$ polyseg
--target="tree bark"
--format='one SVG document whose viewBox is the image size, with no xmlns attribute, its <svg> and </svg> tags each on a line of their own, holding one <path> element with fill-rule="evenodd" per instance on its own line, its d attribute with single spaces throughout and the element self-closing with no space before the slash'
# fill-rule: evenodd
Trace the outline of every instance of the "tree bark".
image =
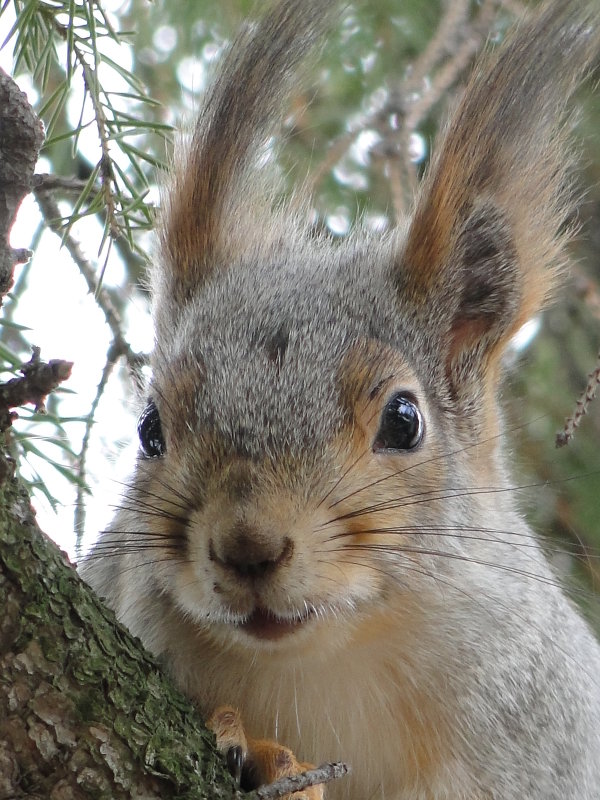
<svg viewBox="0 0 600 800">
<path fill-rule="evenodd" d="M 25 490 L 14 476 L 14 463 L 0 446 L 0 799 L 30 797 L 59 800 L 142 798 L 235 798 L 239 794 L 215 749 L 212 735 L 205 729 L 195 709 L 163 676 L 158 665 L 100 602 L 56 547 L 38 528 Z M 7 239 L 18 206 L 31 187 L 33 173 L 44 130 L 23 95 L 6 74 L 0 71 L 0 297 L 11 286 L 14 264 L 27 259 L 28 251 L 11 249 Z M 43 402 L 43 389 L 33 400 Z"/>
<path fill-rule="evenodd" d="M 194 708 L 162 675 L 157 664 L 103 606 L 54 545 L 38 530 L 26 494 L 13 477 L 6 477 L 0 488 L 0 657 L 0 798 L 31 797 L 71 800 L 87 798 L 234 798 L 236 791 L 213 747 L 212 735 L 207 732 Z M 4 458 L 5 476 L 9 466 Z"/>
<path fill-rule="evenodd" d="M 33 175 L 39 152 L 44 139 L 43 125 L 33 112 L 26 97 L 8 75 L 0 68 L 0 301 L 12 285 L 14 265 L 29 259 L 29 253 L 25 250 L 15 250 L 8 245 L 8 237 L 17 210 L 24 196 L 31 191 Z"/>
</svg>

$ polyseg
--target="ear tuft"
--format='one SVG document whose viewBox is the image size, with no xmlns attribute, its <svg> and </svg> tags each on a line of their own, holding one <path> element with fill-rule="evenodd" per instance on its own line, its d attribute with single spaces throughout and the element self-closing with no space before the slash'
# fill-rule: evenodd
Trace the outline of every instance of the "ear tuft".
<svg viewBox="0 0 600 800">
<path fill-rule="evenodd" d="M 242 29 L 233 43 L 205 100 L 189 145 L 178 159 L 168 194 L 165 198 L 160 231 L 162 260 L 155 272 L 162 285 L 159 294 L 173 297 L 172 310 L 187 303 L 213 272 L 227 268 L 232 259 L 232 248 L 240 258 L 257 243 L 278 239 L 287 233 L 271 210 L 270 184 L 256 164 L 263 143 L 281 115 L 285 100 L 292 88 L 297 69 L 309 50 L 318 43 L 336 12 L 336 4 L 315 0 L 286 0 L 269 6 L 257 22 Z"/>
</svg>

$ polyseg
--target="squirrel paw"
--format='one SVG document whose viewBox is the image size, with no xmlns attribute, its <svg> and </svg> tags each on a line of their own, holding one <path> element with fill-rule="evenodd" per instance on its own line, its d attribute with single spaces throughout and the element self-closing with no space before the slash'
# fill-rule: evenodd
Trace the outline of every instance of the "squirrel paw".
<svg viewBox="0 0 600 800">
<path fill-rule="evenodd" d="M 312 764 L 298 761 L 291 750 L 272 740 L 254 739 L 246 735 L 239 711 L 227 706 L 220 706 L 207 721 L 207 726 L 215 733 L 218 749 L 224 754 L 229 769 L 234 778 L 243 790 L 249 791 L 281 779 L 293 776 L 313 768 Z M 316 785 L 292 794 L 285 795 L 281 800 L 324 800 L 324 789 L 322 785 Z"/>
</svg>

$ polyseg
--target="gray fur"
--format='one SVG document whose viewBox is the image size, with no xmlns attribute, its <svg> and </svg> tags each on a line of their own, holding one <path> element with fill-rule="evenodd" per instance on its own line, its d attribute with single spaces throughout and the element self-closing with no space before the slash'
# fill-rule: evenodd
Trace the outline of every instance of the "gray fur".
<svg viewBox="0 0 600 800">
<path fill-rule="evenodd" d="M 600 798 L 600 646 L 559 586 L 535 538 L 517 510 L 505 461 L 497 395 L 502 353 L 514 330 L 543 304 L 564 260 L 564 221 L 572 210 L 562 109 L 600 48 L 600 18 L 573 0 L 547 5 L 536 20 L 520 28 L 490 67 L 479 69 L 444 136 L 409 223 L 383 238 L 360 230 L 338 244 L 310 232 L 298 205 L 273 210 L 265 200 L 267 183 L 251 170 L 260 141 L 274 121 L 306 43 L 318 38 L 332 12 L 323 0 L 283 0 L 237 40 L 208 99 L 186 158 L 176 171 L 161 231 L 163 254 L 152 275 L 157 345 L 150 391 L 160 414 L 167 452 L 160 458 L 140 459 L 118 515 L 83 566 L 83 575 L 170 670 L 177 683 L 208 713 L 223 702 L 239 707 L 253 736 L 277 736 L 307 761 L 348 759 L 354 776 L 330 789 L 328 797 L 350 800 L 592 800 Z M 387 398 L 402 389 L 416 400 L 424 420 L 425 438 L 413 451 L 380 452 L 372 445 Z M 242 632 L 249 617 L 263 607 L 279 620 L 304 619 L 301 630 L 273 643 Z M 260 580 L 231 574 L 232 559 L 270 559 L 292 540 L 293 554 Z"/>
</svg>

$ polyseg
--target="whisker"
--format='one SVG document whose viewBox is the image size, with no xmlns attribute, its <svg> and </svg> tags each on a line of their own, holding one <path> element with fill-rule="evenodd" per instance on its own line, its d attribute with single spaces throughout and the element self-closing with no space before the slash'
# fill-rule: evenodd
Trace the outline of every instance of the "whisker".
<svg viewBox="0 0 600 800">
<path fill-rule="evenodd" d="M 355 459 L 343 472 L 327 493 L 325 494 L 315 508 L 320 508 L 352 470 L 360 461 L 364 457 L 369 450 L 366 449 L 358 455 Z M 331 508 L 336 504 L 333 504 L 328 507 Z"/>
<path fill-rule="evenodd" d="M 120 575 L 133 572 L 142 568 L 154 566 L 160 564 L 168 563 L 169 565 L 178 563 L 183 564 L 187 563 L 183 559 L 179 559 L 174 558 L 173 554 L 169 554 L 169 557 L 164 559 L 155 559 L 142 562 L 138 562 L 132 565 L 127 565 L 119 570 Z"/>
<path fill-rule="evenodd" d="M 119 511 L 123 510 L 143 517 L 150 517 L 167 520 L 174 522 L 178 522 L 184 525 L 188 522 L 187 517 L 181 516 L 167 511 L 161 508 L 153 507 L 145 503 L 141 503 L 142 508 L 139 508 L 135 505 L 129 505 L 125 503 L 120 505 L 116 505 L 111 506 L 116 510 Z"/>
<path fill-rule="evenodd" d="M 102 542 L 107 541 L 108 537 L 112 535 L 116 536 L 115 541 L 123 541 L 120 537 L 131 535 L 136 536 L 141 536 L 154 537 L 158 539 L 181 538 L 180 534 L 173 531 L 162 531 L 152 530 L 144 528 L 143 530 L 111 528 L 104 530 L 97 544 L 102 544 Z"/>
<path fill-rule="evenodd" d="M 169 497 L 169 502 L 185 510 L 195 507 L 191 497 L 183 493 L 182 489 L 175 486 L 164 478 L 157 476 L 153 476 L 153 480 L 157 482 L 161 486 L 168 491 L 170 495 L 173 495 L 182 501 L 182 505 L 175 504 Z M 159 495 L 154 495 L 159 499 L 161 499 Z"/>
<path fill-rule="evenodd" d="M 99 558 L 114 557 L 136 553 L 147 552 L 152 550 L 166 554 L 169 549 L 178 550 L 180 545 L 176 542 L 158 544 L 152 543 L 139 543 L 130 545 L 124 544 L 112 545 L 96 548 L 88 555 L 86 560 L 94 560 Z"/>
<path fill-rule="evenodd" d="M 506 611 L 509 618 L 519 620 L 525 628 L 535 630 L 538 635 L 575 665 L 577 669 L 581 669 L 594 684 L 598 685 L 597 676 L 593 674 L 567 650 L 559 645 L 557 641 L 532 619 L 522 614 L 512 605 L 508 605 L 498 598 L 495 598 L 495 604 Z M 494 607 L 487 603 L 481 602 L 475 595 L 445 578 L 426 569 L 422 565 L 414 566 L 415 562 L 408 553 L 403 553 L 410 565 L 403 561 L 403 569 L 430 579 L 435 583 L 445 586 L 446 588 L 463 596 L 471 602 L 477 604 L 478 608 L 497 622 L 497 616 Z M 372 564 L 367 565 L 362 561 L 355 562 L 344 558 L 344 562 L 357 566 L 371 568 Z M 568 591 L 579 595 L 584 598 L 590 595 L 583 590 L 575 591 L 573 587 L 568 587 Z M 565 591 L 565 587 L 558 582 L 551 584 L 555 588 Z M 396 573 L 387 576 L 397 580 Z M 403 586 L 404 589 L 410 589 L 410 586 Z"/>
<path fill-rule="evenodd" d="M 555 547 L 546 546 L 546 540 L 541 541 L 539 536 L 529 531 L 516 531 L 508 529 L 499 529 L 474 526 L 440 526 L 425 524 L 427 525 L 390 526 L 375 528 L 360 529 L 361 534 L 376 535 L 393 534 L 413 536 L 422 535 L 446 536 L 469 540 L 489 542 L 522 548 L 540 549 L 540 543 L 545 552 L 554 553 L 566 553 L 574 557 L 588 557 L 593 560 L 600 559 L 600 552 L 583 544 L 578 545 L 571 543 Z M 328 537 L 328 541 L 347 538 L 355 535 L 354 531 L 349 530 L 339 532 Z M 500 536 L 515 537 L 511 540 L 503 540 Z M 487 534 L 475 537 L 476 533 Z M 519 540 L 529 540 L 524 542 Z"/>
<path fill-rule="evenodd" d="M 423 492 L 413 493 L 394 500 L 385 500 L 338 516 L 324 522 L 320 527 L 325 527 L 336 522 L 354 518 L 379 511 L 387 511 L 414 505 L 471 496 L 484 495 L 504 494 L 544 487 L 582 479 L 600 474 L 600 470 L 594 470 L 589 472 L 558 479 L 503 487 L 470 487 L 452 488 L 441 490 L 430 490 Z"/>
<path fill-rule="evenodd" d="M 330 509 L 360 493 L 389 480 L 411 471 L 419 467 L 434 463 L 468 451 L 476 447 L 482 446 L 499 439 L 504 439 L 504 433 L 502 432 L 481 441 L 476 441 L 469 445 L 447 452 L 432 456 L 419 462 L 409 465 L 395 472 L 364 485 L 342 497 L 329 506 Z M 515 432 L 524 429 L 540 420 L 549 417 L 548 413 L 532 419 L 525 423 L 508 428 L 508 432 Z"/>
<path fill-rule="evenodd" d="M 120 481 L 119 485 L 131 491 L 137 501 L 138 495 L 155 499 L 161 502 L 166 502 L 184 511 L 188 511 L 191 505 L 191 501 L 183 493 L 163 479 L 158 476 L 153 476 L 152 479 L 166 489 L 168 493 L 173 495 L 182 501 L 180 505 L 170 498 L 165 498 L 164 496 L 151 491 L 147 488 L 141 486 L 137 483 L 125 481 Z"/>
<path fill-rule="evenodd" d="M 480 566 L 487 567 L 533 580 L 543 585 L 548 585 L 557 588 L 564 588 L 564 583 L 540 574 L 527 571 L 520 568 L 487 560 L 467 556 L 449 551 L 437 550 L 425 547 L 421 548 L 412 546 L 393 546 L 389 547 L 385 545 L 360 543 L 346 543 L 341 547 L 348 550 L 364 551 L 401 554 L 408 553 L 415 555 L 424 555 L 455 560 Z M 589 592 L 578 590 L 574 587 L 573 591 L 584 596 L 589 596 Z"/>
</svg>

